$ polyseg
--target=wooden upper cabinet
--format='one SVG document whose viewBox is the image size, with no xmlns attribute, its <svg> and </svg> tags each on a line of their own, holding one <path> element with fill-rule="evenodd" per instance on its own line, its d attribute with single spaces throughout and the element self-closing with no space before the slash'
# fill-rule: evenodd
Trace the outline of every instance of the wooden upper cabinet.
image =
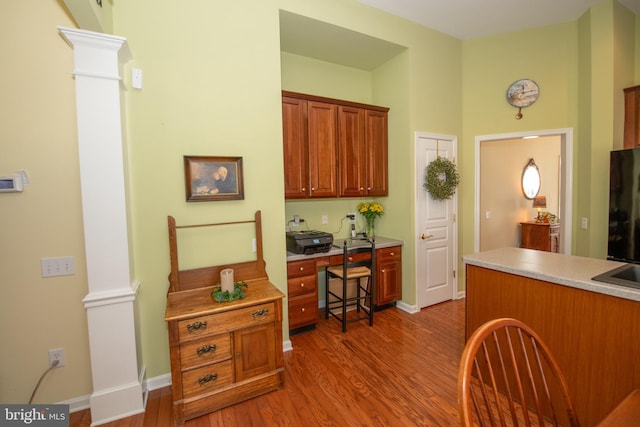
<svg viewBox="0 0 640 427">
<path fill-rule="evenodd" d="M 338 109 L 339 134 L 338 141 L 340 165 L 340 196 L 347 197 L 357 197 L 366 195 L 366 178 L 365 174 L 366 162 L 365 113 L 363 109 L 341 106 Z"/>
<path fill-rule="evenodd" d="M 387 113 L 385 112 L 366 110 L 365 115 L 367 150 L 366 174 L 367 190 L 367 196 L 388 196 L 388 136 Z"/>
<path fill-rule="evenodd" d="M 283 97 L 282 102 L 283 126 L 284 162 L 285 198 L 304 198 L 308 197 L 308 155 L 307 132 L 307 101 L 299 99 L 287 97 Z"/>
<path fill-rule="evenodd" d="M 283 128 L 285 183 L 285 199 L 347 197 L 388 196 L 387 131 L 387 108 L 283 91 Z"/>
<path fill-rule="evenodd" d="M 337 159 L 336 148 L 337 122 L 336 113 L 337 109 L 336 105 L 311 101 L 308 104 L 308 120 L 309 180 L 310 190 L 309 197 L 337 197 Z"/>
<path fill-rule="evenodd" d="M 625 104 L 624 121 L 624 137 L 623 148 L 634 148 L 640 146 L 640 86 L 629 87 L 624 89 Z"/>
</svg>

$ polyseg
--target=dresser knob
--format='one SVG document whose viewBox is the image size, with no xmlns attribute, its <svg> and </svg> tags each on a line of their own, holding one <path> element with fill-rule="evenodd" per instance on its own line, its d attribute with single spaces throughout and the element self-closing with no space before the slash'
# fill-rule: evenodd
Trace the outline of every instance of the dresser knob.
<svg viewBox="0 0 640 427">
<path fill-rule="evenodd" d="M 217 380 L 217 373 L 212 373 L 214 374 L 208 374 L 200 378 L 199 377 L 198 383 L 199 381 L 200 386 L 209 385 L 207 384 L 211 382 Z"/>
<path fill-rule="evenodd" d="M 304 267 L 299 267 L 299 271 L 302 271 L 300 272 L 304 271 Z"/>
<path fill-rule="evenodd" d="M 301 312 L 305 312 L 305 308 L 303 308 L 305 307 L 301 308 Z"/>
<path fill-rule="evenodd" d="M 266 317 L 269 313 L 269 309 L 260 309 L 253 312 L 252 311 L 252 315 L 254 319 L 262 318 Z"/>
<path fill-rule="evenodd" d="M 192 333 L 199 330 L 205 330 L 207 327 L 207 321 L 199 322 L 201 321 L 197 321 L 192 324 L 187 324 L 187 329 L 189 333 Z"/>
<path fill-rule="evenodd" d="M 394 256 L 395 254 L 396 253 L 392 252 L 391 251 L 390 256 Z"/>
<path fill-rule="evenodd" d="M 300 283 L 300 287 L 304 288 L 305 284 L 304 283 Z"/>
</svg>

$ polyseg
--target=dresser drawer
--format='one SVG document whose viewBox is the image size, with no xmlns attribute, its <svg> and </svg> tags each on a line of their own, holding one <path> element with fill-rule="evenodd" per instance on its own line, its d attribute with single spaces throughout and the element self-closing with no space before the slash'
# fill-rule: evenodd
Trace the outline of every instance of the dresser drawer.
<svg viewBox="0 0 640 427">
<path fill-rule="evenodd" d="M 311 275 L 316 275 L 317 273 L 316 263 L 314 259 L 310 259 L 308 260 L 296 261 L 292 261 L 287 263 L 287 277 L 290 279 L 295 277 L 299 277 Z"/>
<path fill-rule="evenodd" d="M 267 303 L 241 309 L 237 309 L 221 313 L 184 320 L 178 322 L 178 330 L 180 342 L 193 339 L 197 337 L 212 335 L 239 329 L 257 324 L 272 322 L 276 320 L 274 303 Z"/>
<path fill-rule="evenodd" d="M 213 364 L 189 371 L 184 372 L 182 375 L 183 397 L 187 398 L 218 389 L 233 383 L 233 364 L 232 360 L 222 362 Z"/>
<path fill-rule="evenodd" d="M 216 362 L 231 358 L 231 338 L 229 333 L 222 334 L 204 337 L 194 341 L 190 341 L 180 346 L 180 356 L 181 366 L 183 370 L 198 366 L 207 363 Z"/>
<path fill-rule="evenodd" d="M 313 294 L 305 295 L 289 299 L 289 329 L 294 329 L 299 327 L 317 323 L 318 319 L 318 307 L 317 294 Z"/>
<path fill-rule="evenodd" d="M 290 278 L 288 281 L 288 294 L 289 298 L 309 293 L 317 293 L 317 275 L 311 275 L 302 277 Z"/>
</svg>

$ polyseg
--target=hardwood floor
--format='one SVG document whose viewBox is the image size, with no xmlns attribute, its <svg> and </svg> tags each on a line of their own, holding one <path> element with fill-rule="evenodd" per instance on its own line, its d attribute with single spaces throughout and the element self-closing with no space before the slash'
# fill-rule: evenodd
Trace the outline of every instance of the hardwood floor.
<svg viewBox="0 0 640 427">
<path fill-rule="evenodd" d="M 457 374 L 459 361 L 464 345 L 464 299 L 444 303 L 424 309 L 420 313 L 409 314 L 394 307 L 375 313 L 373 328 L 364 321 L 349 324 L 346 334 L 340 333 L 340 324 L 334 319 L 321 319 L 316 330 L 291 337 L 293 350 L 285 353 L 285 385 L 282 389 L 186 422 L 185 427 L 305 426 L 451 426 L 459 424 L 457 404 Z M 145 413 L 104 425 L 108 427 L 143 426 L 173 426 L 171 392 L 169 387 L 150 392 Z M 70 427 L 88 427 L 91 421 L 89 409 L 71 414 Z"/>
</svg>

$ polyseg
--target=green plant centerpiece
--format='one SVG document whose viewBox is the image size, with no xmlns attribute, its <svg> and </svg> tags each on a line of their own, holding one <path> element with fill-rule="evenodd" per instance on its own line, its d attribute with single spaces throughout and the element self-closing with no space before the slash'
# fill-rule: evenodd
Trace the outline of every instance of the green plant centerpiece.
<svg viewBox="0 0 640 427">
<path fill-rule="evenodd" d="M 227 302 L 239 299 L 244 299 L 246 295 L 245 294 L 244 289 L 248 288 L 248 285 L 243 281 L 241 282 L 234 282 L 234 290 L 230 292 L 227 290 L 222 292 L 220 283 L 216 284 L 211 294 L 214 300 L 218 302 L 218 303 Z"/>
<path fill-rule="evenodd" d="M 439 156 L 426 167 L 424 189 L 427 190 L 433 199 L 441 201 L 450 199 L 454 194 L 459 183 L 459 176 L 455 164 L 447 159 Z"/>
<path fill-rule="evenodd" d="M 366 231 L 367 237 L 374 237 L 375 233 L 375 220 L 380 217 L 384 214 L 384 210 L 381 204 L 376 202 L 363 202 L 358 205 L 358 210 L 361 215 L 365 218 L 366 224 Z"/>
</svg>

